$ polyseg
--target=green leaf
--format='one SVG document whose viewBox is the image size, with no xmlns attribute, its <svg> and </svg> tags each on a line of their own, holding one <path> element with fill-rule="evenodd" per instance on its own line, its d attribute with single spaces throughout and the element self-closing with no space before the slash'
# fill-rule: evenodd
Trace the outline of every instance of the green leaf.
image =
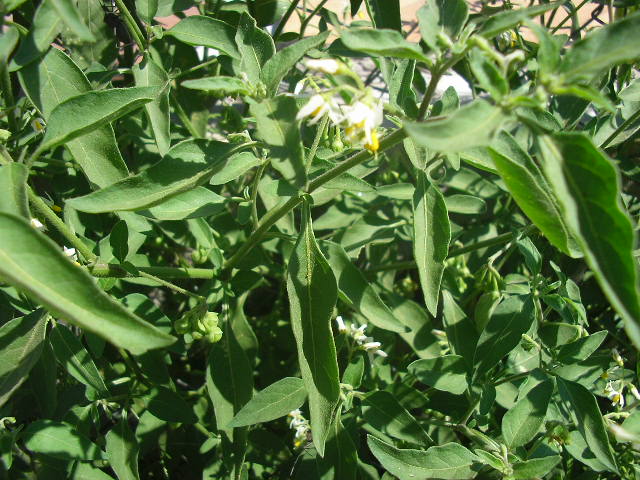
<svg viewBox="0 0 640 480">
<path fill-rule="evenodd" d="M 121 180 L 107 187 L 84 196 L 68 200 L 67 204 L 80 211 L 95 213 L 124 210 L 134 210 L 152 207 L 159 204 L 177 194 L 188 191 L 207 181 L 215 173 L 223 170 L 230 156 L 243 146 L 234 144 L 197 139 L 182 142 L 174 146 L 160 161 L 138 174 Z"/>
<path fill-rule="evenodd" d="M 331 431 L 327 439 L 324 458 L 316 457 L 316 465 L 319 479 L 323 480 L 328 479 L 355 480 L 358 469 L 358 457 L 356 448 L 350 435 L 343 426 L 339 418 L 331 425 Z"/>
<path fill-rule="evenodd" d="M 89 354 L 75 335 L 65 325 L 59 324 L 51 330 L 50 341 L 55 355 L 60 364 L 64 366 L 70 375 L 80 382 L 92 388 L 103 398 L 109 396 L 109 392 L 101 375 Z"/>
<path fill-rule="evenodd" d="M 192 190 L 187 191 L 171 197 L 159 204 L 146 210 L 137 212 L 142 215 L 160 220 L 181 220 L 193 218 L 205 217 L 217 214 L 224 210 L 224 206 L 225 198 L 203 187 L 197 187 Z"/>
<path fill-rule="evenodd" d="M 31 28 L 27 36 L 21 41 L 20 45 L 9 66 L 10 71 L 17 70 L 32 62 L 43 54 L 49 49 L 52 42 L 62 29 L 62 20 L 51 2 L 45 1 L 40 4 L 33 17 Z"/>
<path fill-rule="evenodd" d="M 496 308 L 480 336 L 474 355 L 474 377 L 485 374 L 513 349 L 520 343 L 522 334 L 528 331 L 534 319 L 534 305 L 530 297 L 518 296 L 511 296 L 502 301 Z"/>
<path fill-rule="evenodd" d="M 351 50 L 379 56 L 411 59 L 424 62 L 431 62 L 423 53 L 418 44 L 411 43 L 405 40 L 401 33 L 393 30 L 352 29 L 342 31 L 340 38 L 344 45 Z"/>
<path fill-rule="evenodd" d="M 468 384 L 466 376 L 467 370 L 463 357 L 456 355 L 449 354 L 441 357 L 429 359 L 421 359 L 413 362 L 407 367 L 409 372 L 418 378 L 419 382 L 442 391 L 446 391 L 456 395 L 460 395 L 466 391 Z"/>
<path fill-rule="evenodd" d="M 399 449 L 368 434 L 367 443 L 373 454 L 387 471 L 401 480 L 430 479 L 472 479 L 478 474 L 472 464 L 479 461 L 478 457 L 458 443 L 449 443 L 439 446 L 430 447 L 427 451 L 408 449 Z"/>
<path fill-rule="evenodd" d="M 225 22 L 204 16 L 195 15 L 184 18 L 168 31 L 164 35 L 170 35 L 182 42 L 192 45 L 203 46 L 216 49 L 231 57 L 239 59 L 240 55 L 237 48 L 235 40 L 236 29 Z"/>
<path fill-rule="evenodd" d="M 421 285 L 427 309 L 432 315 L 436 316 L 440 292 L 440 288 L 451 237 L 451 228 L 444 198 L 438 187 L 431 184 L 424 171 L 417 170 L 417 186 L 413 200 L 413 251 L 417 266 Z"/>
<path fill-rule="evenodd" d="M 559 362 L 567 364 L 572 363 L 576 363 L 584 360 L 591 356 L 600 346 L 606 338 L 608 332 L 605 329 L 594 333 L 562 346 L 558 352 L 556 358 Z"/>
<path fill-rule="evenodd" d="M 524 396 L 521 395 L 515 405 L 507 411 L 502 420 L 502 431 L 505 444 L 511 448 L 522 446 L 528 443 L 538 432 L 543 423 L 547 413 L 547 409 L 555 386 L 551 380 L 547 380 L 539 383 L 534 387 L 527 391 Z"/>
<path fill-rule="evenodd" d="M 170 136 L 169 81 L 169 77 L 163 68 L 148 56 L 141 63 L 134 65 L 132 69 L 135 81 L 138 87 L 157 87 L 161 93 L 151 102 L 145 104 L 146 113 L 149 120 L 160 155 L 164 156 L 170 148 L 171 141 Z"/>
<path fill-rule="evenodd" d="M 313 232 L 310 208 L 305 202 L 303 209 L 303 223 L 299 237 L 289 260 L 287 278 L 287 289 L 289 298 L 292 327 L 296 341 L 300 368 L 309 399 L 310 419 L 314 445 L 321 456 L 324 454 L 325 444 L 339 407 L 340 399 L 339 377 L 335 346 L 330 324 L 337 298 L 338 290 L 335 278 L 328 263 L 318 248 Z"/>
<path fill-rule="evenodd" d="M 46 332 L 47 316 L 43 310 L 36 310 L 30 314 L 10 320 L 0 327 L 0 343 L 3 347 L 0 351 L 0 407 L 4 405 L 13 393 L 27 378 L 28 374 L 40 357 Z"/>
<path fill-rule="evenodd" d="M 392 437 L 419 445 L 426 443 L 434 443 L 429 436 L 416 420 L 398 401 L 389 391 L 378 390 L 366 395 L 362 400 L 363 418 L 370 426 Z"/>
<path fill-rule="evenodd" d="M 113 480 L 113 476 L 108 475 L 98 468 L 89 463 L 76 462 L 73 468 L 73 470 L 68 478 L 70 480 Z"/>
<path fill-rule="evenodd" d="M 595 75 L 618 64 L 632 61 L 640 57 L 640 45 L 637 39 L 638 29 L 640 29 L 640 13 L 637 12 L 613 23 L 594 30 L 583 39 L 575 43 L 562 60 L 559 70 L 567 84 L 582 80 L 589 80 Z"/>
<path fill-rule="evenodd" d="M 230 157 L 226 160 L 224 168 L 214 174 L 211 178 L 209 182 L 212 185 L 222 185 L 238 178 L 252 168 L 261 164 L 262 160 L 254 155 L 252 152 L 241 152 Z"/>
<path fill-rule="evenodd" d="M 65 257 L 60 248 L 45 236 L 31 227 L 27 221 L 0 212 L 0 277 L 46 307 L 53 314 L 66 321 L 105 338 L 117 346 L 125 348 L 136 354 L 156 348 L 165 347 L 173 343 L 176 339 L 161 332 L 127 310 L 98 288 L 93 278 L 87 273 Z"/>
<path fill-rule="evenodd" d="M 401 32 L 402 30 L 402 22 L 400 10 L 400 0 L 366 0 L 373 16 L 373 20 L 374 24 L 377 29 L 389 29 Z"/>
<path fill-rule="evenodd" d="M 302 406 L 307 396 L 303 380 L 296 377 L 286 377 L 270 385 L 256 394 L 249 402 L 245 404 L 228 425 L 228 427 L 233 428 L 251 425 L 258 423 L 267 422 L 281 417 Z"/>
<path fill-rule="evenodd" d="M 578 383 L 572 382 L 557 376 L 558 389 L 561 397 L 565 403 L 565 405 L 575 419 L 578 429 L 584 438 L 588 447 L 594 454 L 597 459 L 611 472 L 618 473 L 615 456 L 610 445 L 607 432 L 603 418 L 595 398 L 586 388 Z"/>
<path fill-rule="evenodd" d="M 165 387 L 160 386 L 154 388 L 151 392 L 147 400 L 147 409 L 156 417 L 167 422 L 171 422 L 191 424 L 196 423 L 198 420 L 191 406 L 176 392 Z"/>
<path fill-rule="evenodd" d="M 534 478 L 542 478 L 548 473 L 559 463 L 562 458 L 560 455 L 554 455 L 545 457 L 532 459 L 521 462 L 514 463 L 512 466 L 513 470 L 513 478 L 516 479 L 528 480 Z"/>
<path fill-rule="evenodd" d="M 219 96 L 234 95 L 247 95 L 249 92 L 248 85 L 238 78 L 226 76 L 217 76 L 213 77 L 207 77 L 183 81 L 180 85 L 186 88 L 205 91 L 214 92 Z"/>
<path fill-rule="evenodd" d="M 52 111 L 58 104 L 71 97 L 91 91 L 91 85 L 79 67 L 66 55 L 58 49 L 52 48 L 41 61 L 28 66 L 19 72 L 19 78 L 22 86 L 30 100 L 42 114 L 45 120 L 49 119 Z M 128 175 L 128 169 L 119 151 L 112 125 L 105 125 L 93 131 L 68 142 L 65 146 L 82 169 L 90 182 L 100 187 L 106 186 Z"/>
<path fill-rule="evenodd" d="M 445 118 L 431 120 L 424 122 L 407 122 L 404 127 L 410 137 L 419 145 L 433 151 L 456 152 L 476 147 L 489 145 L 498 129 L 506 121 L 506 116 L 500 107 L 492 105 L 483 99 L 478 99 L 456 111 Z"/>
<path fill-rule="evenodd" d="M 112 469 L 113 469 L 119 480 L 139 480 L 138 465 L 138 455 L 139 447 L 135 436 L 127 424 L 126 417 L 123 417 L 106 435 L 106 456 Z"/>
<path fill-rule="evenodd" d="M 51 3 L 61 19 L 67 26 L 78 38 L 81 42 L 93 42 L 96 40 L 94 36 L 82 19 L 78 12 L 77 6 L 72 3 L 72 0 L 46 0 Z"/>
<path fill-rule="evenodd" d="M 248 343 L 244 340 L 248 338 L 243 333 L 248 331 L 252 333 L 247 323 L 242 310 L 242 304 L 232 305 L 231 313 L 226 322 L 222 325 L 223 333 L 221 341 L 213 345 L 209 355 L 206 384 L 209 395 L 213 403 L 216 421 L 219 430 L 224 430 L 231 439 L 240 430 L 239 437 L 243 436 L 243 429 L 235 430 L 229 425 L 233 418 L 252 398 L 253 388 L 252 350 L 256 345 L 252 342 Z"/>
<path fill-rule="evenodd" d="M 633 251 L 635 240 L 632 225 L 621 204 L 619 174 L 611 160 L 595 147 L 589 138 L 580 134 L 564 133 L 540 139 L 544 172 L 560 203 L 562 213 L 583 252 L 587 263 L 594 273 L 603 291 L 613 306 L 623 319 L 626 332 L 637 347 L 640 347 L 640 303 L 637 286 L 637 275 Z"/>
<path fill-rule="evenodd" d="M 39 149 L 43 151 L 67 142 L 101 127 L 135 110 L 144 104 L 154 100 L 159 90 L 155 87 L 131 87 L 133 88 L 113 89 L 87 92 L 67 99 L 56 106 L 52 111 L 47 123 L 46 132 Z"/>
<path fill-rule="evenodd" d="M 16 162 L 0 166 L 0 212 L 11 214 L 29 219 L 30 217 L 26 191 L 28 175 L 28 168 L 24 165 Z"/>
<path fill-rule="evenodd" d="M 492 148 L 488 149 L 493 163 L 519 207 L 545 235 L 551 243 L 563 252 L 574 257 L 580 254 L 574 240 L 560 210 L 559 203 L 553 191 L 537 165 L 527 153 L 520 147 L 512 136 L 503 131 L 498 136 Z"/>
<path fill-rule="evenodd" d="M 327 241 L 322 244 L 327 255 L 327 259 L 335 275 L 340 293 L 348 303 L 355 308 L 372 324 L 380 328 L 396 332 L 405 332 L 405 326 L 396 319 L 392 312 L 384 303 L 359 269 L 353 264 L 341 245 Z"/>
<path fill-rule="evenodd" d="M 143 20 L 146 24 L 151 25 L 156 14 L 158 10 L 158 0 L 135 0 L 136 11 L 141 20 Z"/>
<path fill-rule="evenodd" d="M 45 454 L 49 456 L 66 460 L 82 460 L 87 461 L 102 459 L 102 452 L 98 446 L 92 442 L 86 437 L 78 433 L 76 428 L 66 423 L 50 420 L 37 420 L 29 425 L 24 431 L 23 438 L 26 447 L 33 452 Z"/>
<path fill-rule="evenodd" d="M 561 7 L 564 2 L 552 2 L 538 5 L 527 8 L 522 8 L 501 12 L 490 17 L 482 26 L 480 30 L 480 34 L 488 38 L 494 37 L 501 33 L 514 28 L 519 24 L 529 18 L 544 14 L 547 11 Z"/>
<path fill-rule="evenodd" d="M 243 13 L 240 18 L 235 37 L 236 44 L 240 55 L 239 64 L 239 71 L 245 73 L 250 83 L 255 85 L 262 79 L 262 69 L 267 60 L 273 57 L 275 53 L 275 46 L 273 40 L 270 35 L 263 30 L 257 27 L 254 19 L 246 13 Z"/>
<path fill-rule="evenodd" d="M 290 45 L 277 52 L 274 56 L 267 60 L 264 65 L 262 71 L 262 80 L 265 84 L 270 95 L 274 95 L 277 91 L 279 85 L 282 80 L 295 66 L 310 49 L 317 48 L 324 44 L 330 32 L 328 30 L 317 35 L 305 38 Z"/>
<path fill-rule="evenodd" d="M 509 91 L 509 85 L 507 79 L 492 59 L 484 52 L 478 48 L 474 48 L 469 55 L 469 65 L 474 75 L 478 85 L 488 93 L 494 100 L 498 100 L 504 97 Z"/>
<path fill-rule="evenodd" d="M 419 20 L 421 36 L 430 49 L 436 51 L 440 50 L 439 45 L 438 36 L 444 34 L 454 42 L 465 24 L 468 16 L 468 8 L 465 0 L 427 0 L 422 8 L 421 7 L 417 14 Z"/>
<path fill-rule="evenodd" d="M 448 341 L 454 354 L 460 355 L 464 358 L 466 366 L 470 369 L 473 365 L 474 353 L 478 339 L 475 324 L 469 319 L 461 308 L 457 305 L 449 292 L 445 290 L 442 291 L 443 307 L 443 321 Z"/>
<path fill-rule="evenodd" d="M 445 204 L 448 212 L 454 213 L 474 215 L 484 213 L 486 210 L 486 202 L 482 199 L 471 195 L 453 194 L 444 198 Z"/>
<path fill-rule="evenodd" d="M 272 99 L 268 99 L 251 105 L 251 112 L 256 118 L 258 137 L 270 146 L 270 156 L 273 167 L 283 175 L 284 179 L 293 183 L 297 186 L 304 185 L 306 178 L 304 152 L 297 120 L 296 119 L 297 109 L 295 99 L 289 96 L 279 96 Z"/>
</svg>

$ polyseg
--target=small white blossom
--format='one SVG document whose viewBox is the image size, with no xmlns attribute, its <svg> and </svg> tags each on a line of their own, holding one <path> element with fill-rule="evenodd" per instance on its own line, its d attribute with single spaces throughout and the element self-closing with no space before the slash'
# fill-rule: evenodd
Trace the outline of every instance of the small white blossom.
<svg viewBox="0 0 640 480">
<path fill-rule="evenodd" d="M 338 328 L 340 332 L 345 334 L 353 339 L 358 347 L 369 354 L 370 359 L 372 359 L 374 354 L 383 357 L 383 358 L 388 356 L 384 351 L 379 348 L 383 345 L 381 343 L 376 341 L 371 337 L 367 336 L 365 332 L 368 324 L 363 324 L 358 327 L 353 323 L 350 323 L 347 328 L 341 316 L 336 318 L 336 322 L 338 322 Z"/>
<path fill-rule="evenodd" d="M 624 407 L 625 401 L 623 393 L 624 387 L 623 385 L 620 391 L 616 390 L 611 381 L 610 380 L 604 390 L 605 395 L 612 401 L 612 406 L 619 405 L 621 408 Z"/>
<path fill-rule="evenodd" d="M 341 333 L 345 333 L 347 332 L 347 328 L 342 317 L 341 316 L 337 316 L 336 319 L 335 319 L 338 326 L 338 331 Z"/>
<path fill-rule="evenodd" d="M 637 388 L 634 384 L 629 384 L 629 389 L 631 394 L 633 395 L 636 400 L 640 401 L 640 393 Z"/>
<path fill-rule="evenodd" d="M 298 448 L 304 445 L 307 440 L 308 433 L 311 431 L 309 423 L 307 419 L 305 419 L 299 408 L 290 412 L 287 416 L 291 417 L 289 427 L 295 430 L 294 439 L 294 446 Z"/>
<path fill-rule="evenodd" d="M 624 362 L 621 356 L 616 348 L 611 349 L 611 354 L 613 359 L 619 367 L 624 367 Z"/>
<path fill-rule="evenodd" d="M 30 222 L 31 226 L 39 230 L 44 230 L 45 227 L 44 226 L 39 220 L 35 218 L 31 218 Z"/>
<path fill-rule="evenodd" d="M 360 142 L 369 150 L 374 152 L 378 150 L 379 146 L 378 137 L 376 129 L 383 122 L 383 112 L 382 103 L 377 103 L 374 107 L 362 101 L 358 101 L 351 105 L 342 106 L 342 112 L 343 112 L 346 125 L 345 132 L 347 139 L 352 142 Z"/>
<path fill-rule="evenodd" d="M 37 117 L 32 119 L 31 124 L 32 127 L 35 132 L 38 133 L 42 132 L 45 128 L 45 124 L 43 119 Z"/>
<path fill-rule="evenodd" d="M 68 248 L 65 246 L 63 246 L 63 251 L 64 255 L 70 258 L 74 261 L 77 262 L 78 258 L 75 248 Z"/>
<path fill-rule="evenodd" d="M 312 120 L 308 124 L 312 125 L 316 123 L 323 117 L 325 113 L 328 114 L 330 119 L 333 124 L 339 124 L 344 120 L 339 107 L 333 98 L 328 98 L 324 95 L 316 94 L 309 98 L 309 100 L 299 111 L 296 117 L 297 120 L 301 120 L 309 117 Z"/>
<path fill-rule="evenodd" d="M 334 74 L 338 72 L 341 68 L 341 63 L 334 59 L 310 59 L 305 62 L 306 68 L 310 70 L 320 72 L 326 74 Z"/>
</svg>

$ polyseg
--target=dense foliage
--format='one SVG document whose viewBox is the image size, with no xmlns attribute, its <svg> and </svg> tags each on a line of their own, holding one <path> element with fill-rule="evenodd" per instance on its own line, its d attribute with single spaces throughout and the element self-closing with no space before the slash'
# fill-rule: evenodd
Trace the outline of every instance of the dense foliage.
<svg viewBox="0 0 640 480">
<path fill-rule="evenodd" d="M 465 0 L 425 0 L 410 36 L 401 21 L 401 0 L 351 0 L 346 12 L 329 11 L 323 1 L 241 0 L 3 0 L 0 45 L 0 403 L 0 469 L 6 478 L 83 479 L 299 478 L 304 479 L 640 479 L 639 347 L 640 317 L 635 240 L 640 208 L 640 74 L 639 0 L 535 2 L 518 7 L 507 1 L 483 2 L 482 9 L 471 13 Z M 454 72 L 470 86 L 468 99 L 442 84 Z M 169 29 L 157 19 L 176 13 L 179 21 Z M 195 4 L 200 15 L 181 13 Z"/>
</svg>

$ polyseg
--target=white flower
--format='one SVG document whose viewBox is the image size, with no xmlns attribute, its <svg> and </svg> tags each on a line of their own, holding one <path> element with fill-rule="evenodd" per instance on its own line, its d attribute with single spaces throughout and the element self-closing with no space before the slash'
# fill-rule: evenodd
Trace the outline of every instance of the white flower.
<svg viewBox="0 0 640 480">
<path fill-rule="evenodd" d="M 611 354 L 614 360 L 618 366 L 622 367 L 624 366 L 624 362 L 621 356 L 616 348 L 614 348 L 611 350 Z"/>
<path fill-rule="evenodd" d="M 39 230 L 44 230 L 44 226 L 39 220 L 35 218 L 31 218 L 30 222 L 31 226 Z"/>
<path fill-rule="evenodd" d="M 619 405 L 621 408 L 624 407 L 625 401 L 623 393 L 624 386 L 622 386 L 620 391 L 618 391 L 614 388 L 613 384 L 610 380 L 604 390 L 605 395 L 612 401 L 612 406 Z"/>
<path fill-rule="evenodd" d="M 345 333 L 347 332 L 347 328 L 341 316 L 337 316 L 336 319 L 335 319 L 338 326 L 338 331 L 341 333 Z"/>
<path fill-rule="evenodd" d="M 301 447 L 307 440 L 307 434 L 311 431 L 310 426 L 308 420 L 304 418 L 299 408 L 290 412 L 287 416 L 291 417 L 290 424 L 290 428 L 295 429 L 294 440 L 294 446 L 297 448 Z"/>
<path fill-rule="evenodd" d="M 31 122 L 31 125 L 33 129 L 36 133 L 38 133 L 42 132 L 45 128 L 45 124 L 43 119 L 35 117 Z"/>
<path fill-rule="evenodd" d="M 77 262 L 78 259 L 77 254 L 75 248 L 68 248 L 65 246 L 63 246 L 63 251 L 64 255 L 68 257 Z"/>
<path fill-rule="evenodd" d="M 311 59 L 304 62 L 307 69 L 327 74 L 334 74 L 338 72 L 341 68 L 341 63 L 334 59 Z"/>
<path fill-rule="evenodd" d="M 378 150 L 379 146 L 378 137 L 376 129 L 383 121 L 383 113 L 382 102 L 372 106 L 362 101 L 358 101 L 351 105 L 347 105 L 342 108 L 346 125 L 345 132 L 348 140 L 352 142 L 361 142 L 369 150 L 374 152 Z"/>
<path fill-rule="evenodd" d="M 343 120 L 339 109 L 334 100 L 330 98 L 328 100 L 325 96 L 318 94 L 314 94 L 309 100 L 299 111 L 296 117 L 297 121 L 308 117 L 311 118 L 310 125 L 317 123 L 324 115 L 326 113 L 328 113 L 331 120 L 334 124 L 340 123 Z"/>
</svg>

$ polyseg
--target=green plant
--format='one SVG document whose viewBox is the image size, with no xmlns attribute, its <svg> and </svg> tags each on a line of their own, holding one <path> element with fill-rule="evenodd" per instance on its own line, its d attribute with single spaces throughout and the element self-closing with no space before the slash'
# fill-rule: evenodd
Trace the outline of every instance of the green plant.
<svg viewBox="0 0 640 480">
<path fill-rule="evenodd" d="M 402 29 L 400 0 L 350 0 L 350 14 L 339 16 L 319 2 L 209 0 L 197 3 L 198 13 L 165 30 L 155 19 L 193 6 L 191 0 L 6 0 L 2 3 L 0 161 L 0 465 L 7 478 L 135 479 L 140 478 L 502 479 L 635 479 L 639 474 L 640 415 L 638 405 L 640 322 L 635 235 L 640 203 L 637 166 L 640 155 L 639 2 L 533 2 L 525 9 L 498 1 L 471 15 L 464 0 L 426 0 L 418 14 L 421 42 L 409 41 Z M 473 99 L 462 105 L 455 89 L 438 87 L 452 69 L 469 83 Z M 596 28 L 577 14 L 590 3 L 616 21 Z M 196 47 L 216 50 L 214 57 L 198 58 Z M 295 33 L 285 25 L 298 14 L 301 26 Z"/>
</svg>

